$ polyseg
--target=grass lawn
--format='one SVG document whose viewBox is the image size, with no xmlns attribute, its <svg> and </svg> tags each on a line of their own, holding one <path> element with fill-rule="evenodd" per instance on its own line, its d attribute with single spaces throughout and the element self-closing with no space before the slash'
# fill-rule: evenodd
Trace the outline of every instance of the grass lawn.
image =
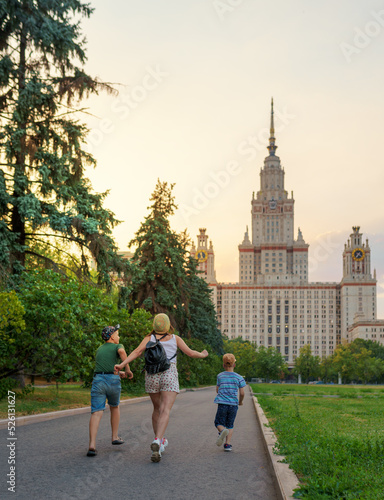
<svg viewBox="0 0 384 500">
<path fill-rule="evenodd" d="M 278 453 L 284 455 L 287 461 L 303 483 L 294 497 L 311 500 L 334 500 L 341 499 L 382 500 L 384 496 L 384 388 L 380 386 L 346 386 L 271 384 L 251 384 L 254 393 L 272 393 L 272 396 L 258 394 L 257 398 L 278 438 Z"/>
<path fill-rule="evenodd" d="M 16 389 L 16 417 L 49 412 L 53 411 L 90 406 L 90 388 L 82 388 L 80 384 L 59 384 L 57 392 L 56 385 L 51 385 L 47 387 L 35 387 L 34 391 L 23 395 L 20 390 Z M 8 402 L 6 398 L 0 401 L 0 419 L 7 419 L 7 414 Z M 135 392 L 134 395 L 122 391 L 121 400 L 138 396 L 147 395 L 143 392 Z"/>
</svg>

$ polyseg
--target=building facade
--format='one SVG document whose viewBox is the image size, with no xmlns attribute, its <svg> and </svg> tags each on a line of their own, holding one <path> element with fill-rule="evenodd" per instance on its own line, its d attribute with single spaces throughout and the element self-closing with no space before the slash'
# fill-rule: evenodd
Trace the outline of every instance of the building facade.
<svg viewBox="0 0 384 500">
<path fill-rule="evenodd" d="M 323 356 L 331 355 L 337 345 L 344 339 L 351 342 L 364 328 L 364 335 L 373 327 L 384 333 L 384 322 L 376 319 L 376 275 L 371 273 L 371 252 L 367 239 L 364 243 L 359 227 L 354 227 L 343 251 L 343 276 L 341 282 L 310 283 L 308 273 L 308 246 L 299 228 L 295 240 L 294 227 L 294 202 L 293 193 L 289 196 L 285 188 L 285 172 L 277 155 L 274 131 L 273 101 L 272 100 L 269 146 L 269 153 L 260 172 L 260 190 L 251 198 L 251 235 L 247 226 L 243 241 L 239 246 L 239 282 L 229 284 L 217 282 L 214 265 L 214 252 L 212 242 L 208 245 L 207 229 L 201 229 L 198 236 L 197 247 L 193 246 L 191 254 L 197 258 L 199 268 L 212 288 L 221 332 L 230 339 L 241 337 L 258 345 L 274 346 L 282 353 L 289 365 L 292 365 L 302 346 L 309 344 L 314 355 Z"/>
</svg>

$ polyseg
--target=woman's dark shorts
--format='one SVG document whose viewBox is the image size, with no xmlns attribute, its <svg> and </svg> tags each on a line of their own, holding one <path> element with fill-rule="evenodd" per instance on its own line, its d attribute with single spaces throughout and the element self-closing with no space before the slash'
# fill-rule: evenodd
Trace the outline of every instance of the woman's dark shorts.
<svg viewBox="0 0 384 500">
<path fill-rule="evenodd" d="M 236 416 L 237 415 L 238 407 L 237 405 L 218 404 L 217 412 L 214 423 L 215 427 L 219 425 L 223 426 L 228 429 L 233 429 Z"/>
</svg>

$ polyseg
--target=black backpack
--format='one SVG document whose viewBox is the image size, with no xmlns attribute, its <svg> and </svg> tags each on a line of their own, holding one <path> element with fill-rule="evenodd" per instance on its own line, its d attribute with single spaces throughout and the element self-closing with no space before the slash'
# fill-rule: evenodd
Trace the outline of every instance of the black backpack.
<svg viewBox="0 0 384 500">
<path fill-rule="evenodd" d="M 148 374 L 154 374 L 158 373 L 163 372 L 170 368 L 170 361 L 167 357 L 165 350 L 160 341 L 163 338 L 168 334 L 164 334 L 160 339 L 158 339 L 154 342 L 150 340 L 146 345 L 144 354 L 145 364 L 145 369 Z M 176 356 L 176 352 L 175 355 L 170 359 L 172 359 Z"/>
</svg>

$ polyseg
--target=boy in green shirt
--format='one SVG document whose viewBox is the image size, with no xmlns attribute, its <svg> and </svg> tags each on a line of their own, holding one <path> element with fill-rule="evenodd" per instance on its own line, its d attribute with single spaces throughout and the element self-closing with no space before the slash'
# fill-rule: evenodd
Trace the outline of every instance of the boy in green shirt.
<svg viewBox="0 0 384 500">
<path fill-rule="evenodd" d="M 120 326 L 116 325 L 115 327 L 109 326 L 103 329 L 102 333 L 102 337 L 105 343 L 98 348 L 96 353 L 95 368 L 91 392 L 91 416 L 89 426 L 89 448 L 87 456 L 96 456 L 96 437 L 107 399 L 110 407 L 111 415 L 112 445 L 121 445 L 124 441 L 118 435 L 118 430 L 120 418 L 120 411 L 119 407 L 121 388 L 120 377 L 132 379 L 133 375 L 127 363 L 125 368 L 125 372 L 114 372 L 114 366 L 119 360 L 123 361 L 128 358 L 123 345 L 119 343 L 119 330 Z"/>
</svg>

